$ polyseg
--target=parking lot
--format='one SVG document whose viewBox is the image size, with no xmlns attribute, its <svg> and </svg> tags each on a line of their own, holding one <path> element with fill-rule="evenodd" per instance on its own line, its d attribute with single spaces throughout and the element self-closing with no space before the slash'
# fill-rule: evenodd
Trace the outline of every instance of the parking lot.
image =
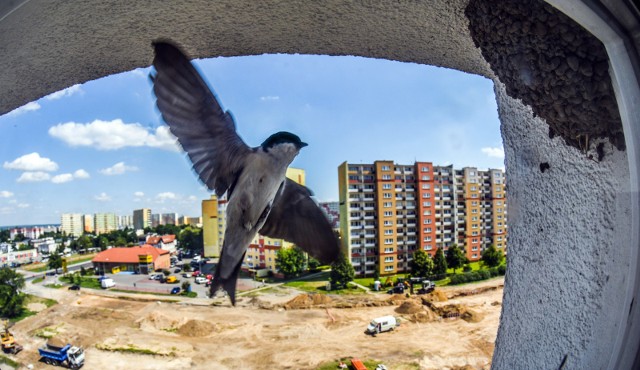
<svg viewBox="0 0 640 370">
<path fill-rule="evenodd" d="M 177 280 L 175 283 L 161 283 L 160 280 L 155 280 L 149 279 L 150 275 L 132 274 L 128 273 L 110 274 L 106 274 L 105 276 L 113 279 L 116 285 L 113 289 L 127 290 L 152 293 L 169 294 L 174 287 L 181 287 L 183 282 L 187 281 L 191 283 L 191 290 L 197 293 L 197 297 L 203 298 L 207 297 L 209 288 L 202 284 L 195 284 L 195 277 L 183 277 L 184 270 L 178 273 L 174 272 L 179 265 L 178 266 L 170 268 L 171 276 L 176 276 Z M 259 287 L 261 283 L 254 280 L 241 274 L 237 287 L 238 291 L 244 291 L 253 289 Z M 198 267 L 194 267 L 189 274 L 190 275 L 195 271 L 199 269 L 205 276 L 214 274 L 216 264 L 212 262 L 200 263 Z M 190 259 L 183 259 L 183 266 L 190 263 Z"/>
</svg>

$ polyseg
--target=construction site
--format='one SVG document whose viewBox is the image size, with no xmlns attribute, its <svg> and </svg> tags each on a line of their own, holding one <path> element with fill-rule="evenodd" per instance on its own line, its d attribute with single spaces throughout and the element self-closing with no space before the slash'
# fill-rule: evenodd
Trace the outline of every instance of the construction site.
<svg viewBox="0 0 640 370">
<path fill-rule="evenodd" d="M 357 358 L 367 363 L 383 364 L 389 369 L 490 369 L 501 309 L 504 278 L 497 278 L 485 282 L 455 287 L 437 288 L 429 294 L 412 296 L 377 293 L 350 295 L 310 294 L 282 286 L 268 288 L 239 298 L 235 308 L 225 299 L 175 299 L 143 294 L 133 294 L 85 289 L 78 291 L 50 289 L 28 282 L 27 289 L 33 294 L 56 300 L 58 304 L 48 307 L 40 303 L 31 303 L 27 309 L 38 313 L 13 325 L 9 331 L 23 349 L 15 354 L 4 355 L 19 364 L 18 368 L 45 369 L 52 368 L 38 352 L 47 343 L 57 349 L 69 344 L 84 350 L 84 369 L 122 369 L 134 365 L 138 369 L 335 369 L 340 362 Z M 394 315 L 400 324 L 395 330 L 372 336 L 364 332 L 373 318 Z"/>
</svg>

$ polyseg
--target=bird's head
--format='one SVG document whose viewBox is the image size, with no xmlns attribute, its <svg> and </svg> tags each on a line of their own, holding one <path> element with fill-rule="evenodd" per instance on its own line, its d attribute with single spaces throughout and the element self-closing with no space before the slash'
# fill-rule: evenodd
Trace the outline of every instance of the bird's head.
<svg viewBox="0 0 640 370">
<path fill-rule="evenodd" d="M 263 149 L 268 152 L 270 149 L 282 144 L 292 144 L 298 151 L 309 144 L 301 141 L 297 135 L 287 132 L 283 131 L 273 134 L 264 141 L 261 145 Z"/>
</svg>

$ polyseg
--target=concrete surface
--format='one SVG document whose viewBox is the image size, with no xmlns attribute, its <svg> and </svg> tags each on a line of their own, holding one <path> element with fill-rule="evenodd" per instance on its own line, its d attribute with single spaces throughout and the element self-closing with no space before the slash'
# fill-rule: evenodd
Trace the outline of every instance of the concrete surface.
<svg viewBox="0 0 640 370">
<path fill-rule="evenodd" d="M 496 369 L 556 368 L 569 369 L 598 368 L 633 368 L 640 341 L 640 306 L 637 297 L 640 281 L 638 266 L 640 211 L 638 188 L 640 168 L 640 119 L 637 69 L 633 61 L 637 54 L 625 40 L 629 25 L 621 28 L 612 14 L 624 14 L 624 2 L 605 2 L 614 12 L 592 10 L 603 4 L 597 1 L 548 0 L 553 5 L 581 24 L 604 43 L 625 137 L 626 151 L 618 150 L 606 140 L 601 141 L 606 155 L 599 164 L 589 159 L 587 154 L 597 154 L 592 147 L 582 152 L 549 137 L 547 124 L 532 115 L 531 109 L 509 95 L 471 40 L 465 14 L 466 0 L 373 2 L 365 1 L 259 1 L 241 0 L 174 2 L 146 1 L 121 3 L 115 1 L 89 2 L 54 0 L 30 0 L 5 3 L 0 8 L 0 83 L 0 112 L 4 112 L 71 85 L 151 64 L 151 40 L 168 37 L 179 42 L 192 57 L 293 53 L 354 55 L 436 65 L 494 78 L 502 123 L 509 194 L 509 266 L 506 278 L 504 304 L 493 364 Z M 629 16 L 622 25 L 638 24 Z M 543 173 L 539 168 L 542 162 L 551 167 Z"/>
</svg>

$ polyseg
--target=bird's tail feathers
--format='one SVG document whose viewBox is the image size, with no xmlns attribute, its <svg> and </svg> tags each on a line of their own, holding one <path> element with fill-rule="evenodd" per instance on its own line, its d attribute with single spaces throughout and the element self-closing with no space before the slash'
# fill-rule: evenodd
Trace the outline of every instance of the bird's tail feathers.
<svg viewBox="0 0 640 370">
<path fill-rule="evenodd" d="M 217 291 L 221 288 L 229 295 L 232 304 L 234 307 L 236 302 L 235 295 L 236 291 L 236 287 L 238 276 L 244 256 L 236 266 L 231 274 L 227 279 L 221 278 L 220 274 L 220 270 L 219 265 L 216 269 L 211 287 L 210 293 L 210 297 L 214 297 Z"/>
</svg>

